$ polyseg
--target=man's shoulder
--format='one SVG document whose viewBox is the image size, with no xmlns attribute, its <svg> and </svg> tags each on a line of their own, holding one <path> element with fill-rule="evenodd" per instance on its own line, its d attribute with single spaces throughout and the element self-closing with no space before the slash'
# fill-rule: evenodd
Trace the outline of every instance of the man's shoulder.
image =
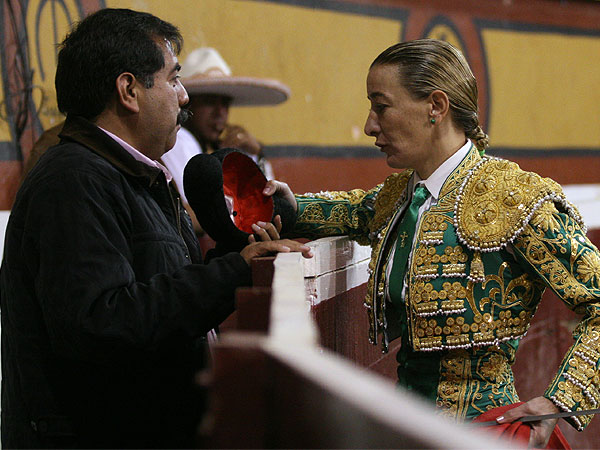
<svg viewBox="0 0 600 450">
<path fill-rule="evenodd" d="M 57 145 L 49 148 L 40 158 L 24 180 L 23 184 L 39 183 L 62 182 L 69 183 L 74 177 L 81 176 L 98 176 L 104 178 L 109 177 L 113 174 L 117 174 L 116 168 L 107 160 L 89 149 L 80 143 L 69 141 L 62 142 Z"/>
</svg>

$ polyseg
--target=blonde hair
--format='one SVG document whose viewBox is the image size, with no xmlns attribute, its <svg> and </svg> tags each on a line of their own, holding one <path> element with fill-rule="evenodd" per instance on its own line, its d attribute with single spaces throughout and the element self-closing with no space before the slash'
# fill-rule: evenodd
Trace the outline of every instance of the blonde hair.
<svg viewBox="0 0 600 450">
<path fill-rule="evenodd" d="M 463 129 L 467 137 L 473 141 L 478 150 L 482 153 L 489 147 L 489 138 L 480 125 L 478 115 L 478 92 L 476 80 L 466 60 L 461 52 L 450 44 L 444 41 L 433 39 L 421 39 L 395 44 L 384 51 L 371 63 L 371 68 L 378 65 L 397 65 L 402 85 L 417 99 L 425 99 L 435 90 L 440 90 L 446 93 L 450 102 L 451 116 L 455 124 Z"/>
</svg>

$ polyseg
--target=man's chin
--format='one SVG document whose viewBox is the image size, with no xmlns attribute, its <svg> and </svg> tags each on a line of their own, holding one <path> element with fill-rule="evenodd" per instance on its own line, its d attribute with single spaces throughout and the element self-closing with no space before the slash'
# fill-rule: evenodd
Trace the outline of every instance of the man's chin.
<svg viewBox="0 0 600 450">
<path fill-rule="evenodd" d="M 180 126 L 178 126 L 174 135 L 174 136 L 167 141 L 165 146 L 165 150 L 163 154 L 167 152 L 172 149 L 175 145 L 177 140 L 177 132 L 180 128 Z"/>
</svg>

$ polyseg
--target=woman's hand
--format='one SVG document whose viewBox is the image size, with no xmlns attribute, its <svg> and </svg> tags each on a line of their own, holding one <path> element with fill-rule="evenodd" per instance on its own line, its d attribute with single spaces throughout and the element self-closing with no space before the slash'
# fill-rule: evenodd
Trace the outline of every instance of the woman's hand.
<svg viewBox="0 0 600 450">
<path fill-rule="evenodd" d="M 297 203 L 294 194 L 286 183 L 275 180 L 269 180 L 266 184 L 262 194 L 269 196 L 277 195 L 283 198 L 289 202 L 293 207 L 295 212 L 297 209 Z"/>
<path fill-rule="evenodd" d="M 548 414 L 553 414 L 560 411 L 551 401 L 544 397 L 536 397 L 521 405 L 508 411 L 502 416 L 495 419 L 499 423 L 508 423 L 513 422 L 518 419 L 525 416 L 534 416 Z M 527 423 L 532 427 L 528 448 L 545 448 L 557 423 L 558 419 L 547 419 L 539 421 Z"/>
<path fill-rule="evenodd" d="M 248 241 L 250 243 L 257 242 L 257 236 L 259 241 L 271 241 L 280 239 L 280 234 L 282 227 L 282 223 L 280 215 L 276 215 L 272 223 L 268 223 L 260 221 L 252 225 L 254 233 L 249 236 Z"/>
</svg>

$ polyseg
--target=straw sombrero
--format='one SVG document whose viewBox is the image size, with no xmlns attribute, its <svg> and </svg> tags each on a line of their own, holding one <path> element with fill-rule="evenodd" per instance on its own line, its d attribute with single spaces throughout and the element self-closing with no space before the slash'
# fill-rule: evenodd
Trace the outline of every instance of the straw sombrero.
<svg viewBox="0 0 600 450">
<path fill-rule="evenodd" d="M 232 98 L 231 106 L 246 106 L 275 105 L 283 102 L 289 98 L 290 94 L 289 87 L 277 80 L 260 78 L 232 76 L 230 68 L 215 48 L 205 47 L 194 49 L 187 57 L 180 72 L 182 82 L 189 95 L 208 94 L 224 95 Z"/>
</svg>

